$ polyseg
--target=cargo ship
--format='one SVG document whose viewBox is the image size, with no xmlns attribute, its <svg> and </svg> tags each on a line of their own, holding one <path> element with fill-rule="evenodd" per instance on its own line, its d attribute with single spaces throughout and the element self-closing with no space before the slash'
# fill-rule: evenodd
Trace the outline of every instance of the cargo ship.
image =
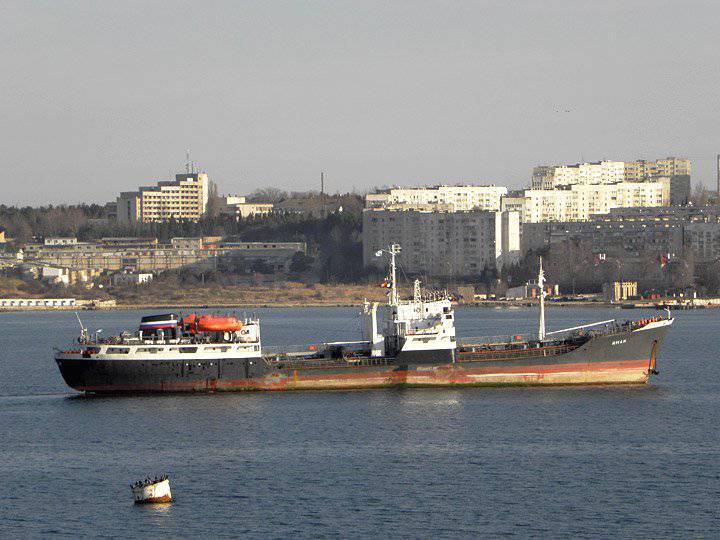
<svg viewBox="0 0 720 540">
<path fill-rule="evenodd" d="M 71 388 L 88 393 L 185 392 L 348 389 L 406 386 L 456 386 L 642 384 L 657 372 L 657 357 L 662 340 L 674 320 L 670 315 L 630 321 L 609 320 L 548 332 L 545 327 L 545 293 L 540 293 L 538 334 L 530 337 L 520 335 L 458 339 L 455 330 L 455 313 L 448 293 L 424 291 L 416 279 L 411 299 L 399 298 L 396 277 L 396 259 L 401 246 L 393 245 L 375 255 L 389 255 L 389 274 L 383 285 L 388 288 L 388 303 L 380 308 L 378 303 L 365 302 L 362 309 L 363 335 L 361 340 L 311 345 L 300 350 L 262 348 L 259 320 L 193 314 L 183 317 L 172 314 L 142 317 L 138 331 L 104 339 L 93 338 L 83 325 L 76 345 L 63 350 L 56 349 L 55 359 L 64 380 Z M 541 260 L 538 282 L 542 292 L 545 281 Z"/>
</svg>

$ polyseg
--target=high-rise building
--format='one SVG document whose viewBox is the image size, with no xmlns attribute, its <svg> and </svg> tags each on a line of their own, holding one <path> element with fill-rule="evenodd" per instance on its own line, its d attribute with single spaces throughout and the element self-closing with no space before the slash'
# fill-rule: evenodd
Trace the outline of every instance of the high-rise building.
<svg viewBox="0 0 720 540">
<path fill-rule="evenodd" d="M 592 214 L 606 214 L 614 208 L 625 207 L 654 207 L 668 205 L 669 201 L 665 198 L 668 188 L 663 182 L 619 182 L 611 184 L 578 184 L 556 189 L 546 190 L 536 189 L 526 190 L 520 195 L 504 198 L 502 202 L 502 210 L 508 211 L 512 210 L 519 211 L 523 223 L 534 223 L 554 221 L 563 222 L 588 220 Z"/>
<path fill-rule="evenodd" d="M 202 218 L 207 210 L 209 194 L 209 182 L 207 173 L 188 172 L 176 175 L 175 181 L 159 181 L 156 186 L 140 187 L 138 191 L 121 193 L 117 200 L 117 223 L 128 224 L 154 222 L 160 222 L 172 220 L 187 220 L 196 221 Z"/>
<path fill-rule="evenodd" d="M 691 174 L 691 164 L 690 160 L 682 158 L 670 157 L 653 161 L 638 160 L 631 162 L 625 162 L 625 181 L 637 182 L 660 177 L 666 177 L 680 175 L 685 175 L 689 177 Z"/>
<path fill-rule="evenodd" d="M 508 191 L 506 187 L 490 185 L 482 186 L 472 185 L 450 186 L 439 185 L 434 187 L 412 188 L 394 188 L 376 193 L 366 195 L 366 208 L 415 208 L 444 206 L 446 209 L 458 211 L 479 209 L 484 210 L 499 210 L 501 198 L 506 195 Z"/>
<path fill-rule="evenodd" d="M 551 190 L 579 185 L 605 185 L 627 183 L 662 183 L 664 187 L 663 199 L 665 204 L 683 205 L 689 203 L 691 184 L 690 180 L 691 166 L 689 159 L 670 157 L 653 161 L 638 160 L 633 162 L 605 161 L 557 166 L 538 166 L 533 169 L 531 190 Z M 644 188 L 628 189 L 640 193 L 644 192 Z"/>
<path fill-rule="evenodd" d="M 548 189 L 579 184 L 607 184 L 625 181 L 624 162 L 612 161 L 601 161 L 597 162 L 557 166 L 540 166 L 534 168 L 531 185 L 532 189 Z"/>
<path fill-rule="evenodd" d="M 363 258 L 365 266 L 383 267 L 384 262 L 374 256 L 376 252 L 394 243 L 400 244 L 402 248 L 400 263 L 403 270 L 409 274 L 441 276 L 477 276 L 484 271 L 500 270 L 503 266 L 517 261 L 520 254 L 520 222 L 518 213 L 480 210 L 454 211 L 368 208 L 363 211 Z"/>
</svg>

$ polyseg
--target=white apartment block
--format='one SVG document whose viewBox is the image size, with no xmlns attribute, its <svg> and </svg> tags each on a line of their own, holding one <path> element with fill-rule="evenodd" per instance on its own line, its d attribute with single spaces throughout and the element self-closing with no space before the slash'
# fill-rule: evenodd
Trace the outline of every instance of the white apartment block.
<svg viewBox="0 0 720 540">
<path fill-rule="evenodd" d="M 442 185 L 428 188 L 393 188 L 380 193 L 368 194 L 366 198 L 366 208 L 409 208 L 428 209 L 433 207 L 442 208 L 451 211 L 462 211 L 479 209 L 496 211 L 500 209 L 502 197 L 506 195 L 508 191 L 506 187 L 490 185 L 484 186 L 467 185 L 461 186 L 446 186 Z"/>
<path fill-rule="evenodd" d="M 691 163 L 689 159 L 669 157 L 668 158 L 651 161 L 639 160 L 625 163 L 625 181 L 641 181 L 658 177 L 687 176 L 691 176 Z"/>
<path fill-rule="evenodd" d="M 517 262 L 520 254 L 520 218 L 517 212 L 506 212 L 482 210 L 452 211 L 367 208 L 363 213 L 363 265 L 383 268 L 387 262 L 375 256 L 376 252 L 394 243 L 401 244 L 402 250 L 398 263 L 407 274 L 442 276 L 476 276 L 485 270 L 499 270 L 506 264 Z"/>
<path fill-rule="evenodd" d="M 576 184 L 563 189 L 537 189 L 525 190 L 522 196 L 503 198 L 503 211 L 519 211 L 523 223 L 536 223 L 552 221 L 586 221 L 594 214 L 608 214 L 613 208 L 628 207 L 649 207 L 666 206 L 670 202 L 665 198 L 669 196 L 666 185 L 661 182 L 620 182 L 612 184 Z"/>
<path fill-rule="evenodd" d="M 209 193 L 209 182 L 207 173 L 191 173 L 177 174 L 175 181 L 159 181 L 156 186 L 140 187 L 138 191 L 121 193 L 117 200 L 117 219 L 120 224 L 132 224 L 140 222 L 160 222 L 172 220 L 188 220 L 197 221 L 206 213 L 207 209 Z"/>
<path fill-rule="evenodd" d="M 622 182 L 641 182 L 649 180 L 654 180 L 660 177 L 691 176 L 691 163 L 689 159 L 669 157 L 668 158 L 651 161 L 640 160 L 628 162 L 616 161 L 585 162 L 571 165 L 551 166 L 538 166 L 533 169 L 531 189 L 554 189 L 558 187 L 580 184 L 608 184 Z"/>
<path fill-rule="evenodd" d="M 601 161 L 592 163 L 583 163 L 551 167 L 546 166 L 536 167 L 533 173 L 532 189 L 548 189 L 579 184 L 585 185 L 592 184 L 609 184 L 625 181 L 625 163 L 616 161 Z"/>
</svg>

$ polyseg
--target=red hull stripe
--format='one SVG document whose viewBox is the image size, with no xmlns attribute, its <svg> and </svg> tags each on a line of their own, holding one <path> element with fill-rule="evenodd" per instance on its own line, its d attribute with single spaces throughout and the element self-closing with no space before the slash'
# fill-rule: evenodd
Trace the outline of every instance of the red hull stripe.
<svg viewBox="0 0 720 540">
<path fill-rule="evenodd" d="M 172 500 L 170 496 L 168 495 L 163 495 L 165 496 L 157 497 L 152 497 L 141 500 L 135 501 L 137 505 L 138 504 L 156 503 L 171 502 Z"/>
</svg>

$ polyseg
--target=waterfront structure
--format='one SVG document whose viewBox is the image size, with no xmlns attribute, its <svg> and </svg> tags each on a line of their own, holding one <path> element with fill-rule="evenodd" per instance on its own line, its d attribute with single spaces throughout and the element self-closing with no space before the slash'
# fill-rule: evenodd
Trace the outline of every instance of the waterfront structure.
<svg viewBox="0 0 720 540">
<path fill-rule="evenodd" d="M 250 217 L 267 215 L 273 212 L 274 205 L 271 203 L 256 203 L 246 202 L 246 198 L 242 196 L 237 196 L 231 195 L 220 198 L 219 212 L 225 215 L 229 215 L 234 217 L 238 220 Z"/>
<path fill-rule="evenodd" d="M 76 298 L 0 298 L 0 308 L 9 308 L 32 307 L 36 308 L 53 307 L 69 307 L 76 306 Z"/>
<path fill-rule="evenodd" d="M 99 242 L 80 242 L 76 244 L 64 246 L 45 246 L 41 244 L 27 244 L 23 255 L 25 263 L 40 264 L 77 270 L 146 272 L 157 272 L 191 266 L 198 266 L 214 269 L 228 261 L 245 262 L 249 265 L 262 263 L 263 267 L 275 272 L 287 272 L 293 257 L 298 253 L 306 253 L 306 244 L 302 242 L 224 242 L 215 237 L 207 238 L 173 238 L 170 244 L 162 245 L 157 243 L 157 239 L 138 239 L 122 238 L 117 244 L 110 239 L 104 239 Z"/>
<path fill-rule="evenodd" d="M 138 191 L 121 193 L 117 200 L 117 223 L 131 225 L 136 223 L 159 222 L 174 220 L 185 220 L 196 221 L 202 218 L 207 210 L 209 194 L 209 180 L 207 174 L 190 170 L 185 173 L 177 174 L 174 181 L 159 181 L 156 186 L 140 187 Z"/>
<path fill-rule="evenodd" d="M 382 260 L 375 256 L 376 252 L 391 244 L 403 245 L 402 266 L 406 273 L 418 275 L 451 276 L 476 276 L 485 271 L 498 271 L 505 265 L 516 262 L 520 254 L 520 218 L 519 213 L 482 210 L 450 211 L 436 208 L 424 210 L 406 209 L 366 208 L 363 213 L 363 262 L 366 267 L 382 267 Z"/>
<path fill-rule="evenodd" d="M 366 208 L 426 209 L 432 207 L 443 207 L 449 211 L 488 210 L 495 211 L 500 210 L 501 198 L 508 194 L 508 189 L 502 186 L 488 185 L 462 185 L 456 186 L 438 185 L 440 186 L 417 188 L 393 188 L 366 195 Z"/>
<path fill-rule="evenodd" d="M 610 283 L 605 283 L 603 286 L 603 296 L 606 301 L 612 302 L 625 301 L 638 296 L 638 285 L 637 281 L 617 281 Z"/>
</svg>

